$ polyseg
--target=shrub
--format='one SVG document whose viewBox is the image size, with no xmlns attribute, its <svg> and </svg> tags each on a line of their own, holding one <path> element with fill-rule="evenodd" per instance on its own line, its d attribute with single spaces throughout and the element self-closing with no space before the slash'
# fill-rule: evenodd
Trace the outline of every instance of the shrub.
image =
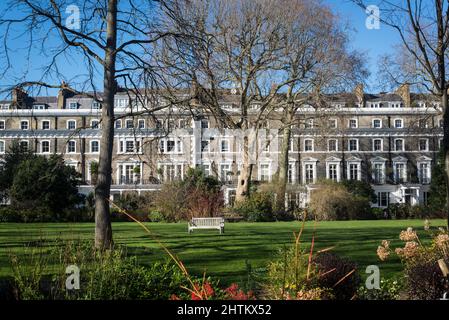
<svg viewBox="0 0 449 320">
<path fill-rule="evenodd" d="M 148 216 L 148 220 L 151 222 L 161 222 L 165 221 L 164 218 L 164 216 L 158 211 L 154 210 L 150 212 Z"/>
<path fill-rule="evenodd" d="M 328 288 L 332 288 L 332 292 L 336 299 L 341 300 L 348 300 L 355 296 L 361 280 L 357 270 L 357 265 L 353 262 L 346 258 L 342 258 L 335 254 L 327 252 L 323 252 L 316 255 L 314 260 L 317 270 L 320 275 L 318 278 L 317 282 L 320 287 Z"/>
<path fill-rule="evenodd" d="M 385 219 L 384 214 L 384 209 L 375 207 L 371 208 L 371 215 L 372 219 L 376 219 L 378 220 Z"/>
<path fill-rule="evenodd" d="M 57 213 L 67 209 L 74 208 L 84 200 L 78 193 L 79 175 L 72 167 L 65 165 L 62 156 L 58 155 L 53 155 L 48 158 L 41 156 L 35 156 L 34 158 L 23 160 L 16 168 L 11 186 L 9 190 L 11 203 L 12 207 L 20 210 L 25 209 L 34 209 L 37 207 L 44 207 L 48 211 L 52 213 Z"/>
<path fill-rule="evenodd" d="M 149 195 L 140 195 L 135 192 L 128 192 L 130 193 L 125 193 L 118 198 L 114 202 L 118 207 L 124 210 L 140 221 L 149 221 L 148 216 L 150 211 L 153 204 L 153 198 Z M 126 216 L 117 211 L 114 206 L 112 213 L 112 219 L 115 221 L 130 221 L 130 219 Z"/>
<path fill-rule="evenodd" d="M 403 281 L 400 279 L 380 279 L 380 289 L 367 289 L 366 286 L 362 286 L 358 289 L 357 298 L 360 300 L 396 300 L 400 299 L 400 296 L 403 289 Z"/>
<path fill-rule="evenodd" d="M 235 204 L 234 210 L 243 217 L 246 221 L 255 222 L 263 222 L 274 221 L 273 204 L 273 193 L 269 192 L 253 192 L 249 198 L 243 201 Z"/>
<path fill-rule="evenodd" d="M 270 299 L 289 299 L 308 300 L 331 299 L 348 299 L 355 295 L 360 282 L 360 278 L 356 271 L 356 265 L 349 260 L 338 257 L 337 255 L 323 252 L 314 254 L 315 237 L 312 237 L 311 248 L 306 250 L 302 248 L 301 236 L 303 229 L 301 229 L 299 233 L 295 235 L 295 243 L 291 246 L 280 249 L 276 258 L 268 264 L 266 281 L 263 286 L 264 297 Z"/>
<path fill-rule="evenodd" d="M 371 216 L 370 200 L 365 197 L 351 193 L 343 184 L 326 181 L 318 189 L 311 192 L 309 208 L 312 213 L 317 220 L 336 220 L 359 219 L 369 219 Z"/>
<path fill-rule="evenodd" d="M 159 211 L 163 216 L 165 221 L 170 222 L 174 222 L 187 219 L 187 213 L 185 208 L 186 200 L 188 196 L 185 189 L 181 187 L 180 183 L 177 181 L 167 183 L 162 186 L 161 190 L 156 192 L 154 202 L 154 210 Z"/>
<path fill-rule="evenodd" d="M 449 236 L 447 232 L 442 229 L 435 233 L 429 226 L 425 226 L 432 238 L 432 244 L 428 246 L 424 246 L 420 240 L 415 230 L 409 228 L 400 233 L 399 238 L 405 243 L 404 247 L 396 248 L 394 251 L 400 258 L 404 266 L 404 285 L 406 293 L 409 299 L 432 300 L 442 298 L 444 293 L 449 290 L 449 284 L 448 279 L 444 276 L 439 263 L 444 262 L 447 266 L 449 263 Z M 389 241 L 383 240 L 377 251 L 379 258 L 383 261 L 387 260 L 393 251 L 389 245 Z"/>
<path fill-rule="evenodd" d="M 174 221 L 187 220 L 193 217 L 211 217 L 220 215 L 224 204 L 224 200 L 220 183 L 215 177 L 207 176 L 198 168 L 194 169 L 189 169 L 185 176 L 184 180 L 167 183 L 163 185 L 161 190 L 155 194 L 154 209 L 162 214 L 165 220 L 170 222 Z"/>
<path fill-rule="evenodd" d="M 11 256 L 14 278 L 14 284 L 20 300 L 51 299 L 113 300 L 120 299 L 139 299 L 168 300 L 172 294 L 187 298 L 188 292 L 182 288 L 189 285 L 187 279 L 177 266 L 170 262 L 158 262 L 147 266 L 139 265 L 136 257 L 128 257 L 125 250 L 121 248 L 102 252 L 96 251 L 90 242 L 69 242 L 59 242 L 50 253 L 35 248 L 25 257 L 20 259 L 16 256 Z M 66 273 L 65 275 L 66 265 L 76 264 L 81 269 L 80 289 L 74 292 L 70 292 L 65 289 Z M 57 268 L 51 268 L 52 263 Z"/>
</svg>

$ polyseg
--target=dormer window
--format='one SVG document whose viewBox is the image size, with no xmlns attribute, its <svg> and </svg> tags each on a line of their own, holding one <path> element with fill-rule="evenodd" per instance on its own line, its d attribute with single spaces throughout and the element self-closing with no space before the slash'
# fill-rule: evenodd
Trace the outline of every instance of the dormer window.
<svg viewBox="0 0 449 320">
<path fill-rule="evenodd" d="M 41 104 L 37 105 L 33 105 L 33 109 L 36 110 L 44 110 L 46 109 L 45 105 Z"/>
<path fill-rule="evenodd" d="M 418 105 L 420 108 L 425 108 L 426 107 L 426 103 L 424 102 L 419 102 Z"/>
<path fill-rule="evenodd" d="M 101 109 L 101 104 L 99 102 L 95 101 L 93 101 L 92 104 L 92 108 L 93 110 L 97 110 Z"/>
<path fill-rule="evenodd" d="M 78 109 L 78 103 L 76 102 L 70 102 L 69 105 L 69 109 L 74 110 Z"/>
</svg>

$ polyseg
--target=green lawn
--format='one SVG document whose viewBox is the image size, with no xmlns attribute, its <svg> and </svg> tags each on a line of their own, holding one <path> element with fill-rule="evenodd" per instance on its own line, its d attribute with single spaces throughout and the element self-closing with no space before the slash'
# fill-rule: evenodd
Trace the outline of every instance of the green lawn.
<svg viewBox="0 0 449 320">
<path fill-rule="evenodd" d="M 208 230 L 187 234 L 187 223 L 170 224 L 160 223 L 147 223 L 150 230 L 180 258 L 192 274 L 201 275 L 205 270 L 208 275 L 219 277 L 223 283 L 243 282 L 247 275 L 245 261 L 249 262 L 252 268 L 261 270 L 281 246 L 291 244 L 293 237 L 292 233 L 300 228 L 300 222 L 278 222 L 274 223 L 227 223 L 225 234 L 219 235 L 217 231 Z M 424 241 L 428 237 L 423 228 L 423 220 L 393 220 L 391 221 L 354 221 L 322 222 L 316 223 L 316 249 L 334 246 L 333 252 L 349 257 L 359 264 L 362 275 L 367 265 L 376 264 L 380 266 L 382 276 L 390 277 L 401 270 L 400 261 L 396 258 L 382 264 L 377 258 L 376 249 L 382 239 L 392 240 L 393 248 L 402 244 L 398 237 L 399 232 L 409 226 L 416 228 Z M 90 223 L 60 223 L 26 224 L 0 223 L 0 277 L 11 275 L 9 260 L 9 253 L 24 254 L 26 245 L 50 246 L 56 238 L 75 239 L 93 239 L 94 225 Z M 150 237 L 136 223 L 129 223 L 113 223 L 114 238 L 116 242 L 127 245 L 130 253 L 138 256 L 142 264 L 163 259 L 166 255 Z M 309 245 L 313 229 L 313 222 L 307 222 L 303 239 Z M 432 227 L 445 226 L 446 220 L 431 220 Z M 44 242 L 36 241 L 44 238 Z"/>
</svg>

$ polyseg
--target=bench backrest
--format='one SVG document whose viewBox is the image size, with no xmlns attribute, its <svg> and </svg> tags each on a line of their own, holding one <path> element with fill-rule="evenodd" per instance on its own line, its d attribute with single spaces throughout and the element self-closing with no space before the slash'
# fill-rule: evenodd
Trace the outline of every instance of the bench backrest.
<svg viewBox="0 0 449 320">
<path fill-rule="evenodd" d="M 224 222 L 224 219 L 220 217 L 216 218 L 192 218 L 192 224 L 196 225 L 197 226 L 214 226 L 219 225 Z"/>
</svg>

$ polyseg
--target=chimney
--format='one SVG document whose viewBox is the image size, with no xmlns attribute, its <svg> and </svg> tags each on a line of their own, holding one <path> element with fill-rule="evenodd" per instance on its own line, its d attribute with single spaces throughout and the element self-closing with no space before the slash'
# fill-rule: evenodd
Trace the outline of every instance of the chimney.
<svg viewBox="0 0 449 320">
<path fill-rule="evenodd" d="M 410 107 L 411 105 L 410 89 L 410 85 L 406 83 L 407 84 L 402 84 L 396 91 L 395 93 L 399 95 L 402 99 L 405 107 Z"/>
<path fill-rule="evenodd" d="M 358 83 L 354 90 L 354 93 L 356 97 L 356 103 L 360 104 L 360 106 L 364 107 L 364 85 L 360 83 L 359 85 Z"/>
<path fill-rule="evenodd" d="M 28 97 L 28 94 L 20 87 L 16 87 L 12 89 L 12 105 L 16 107 L 17 108 L 25 108 L 26 106 L 26 101 Z"/>
<path fill-rule="evenodd" d="M 61 88 L 58 93 L 57 100 L 57 108 L 60 109 L 65 109 L 66 105 L 66 99 L 71 96 L 73 96 L 73 92 L 69 90 L 67 85 L 66 82 L 63 81 L 61 84 Z"/>
</svg>

